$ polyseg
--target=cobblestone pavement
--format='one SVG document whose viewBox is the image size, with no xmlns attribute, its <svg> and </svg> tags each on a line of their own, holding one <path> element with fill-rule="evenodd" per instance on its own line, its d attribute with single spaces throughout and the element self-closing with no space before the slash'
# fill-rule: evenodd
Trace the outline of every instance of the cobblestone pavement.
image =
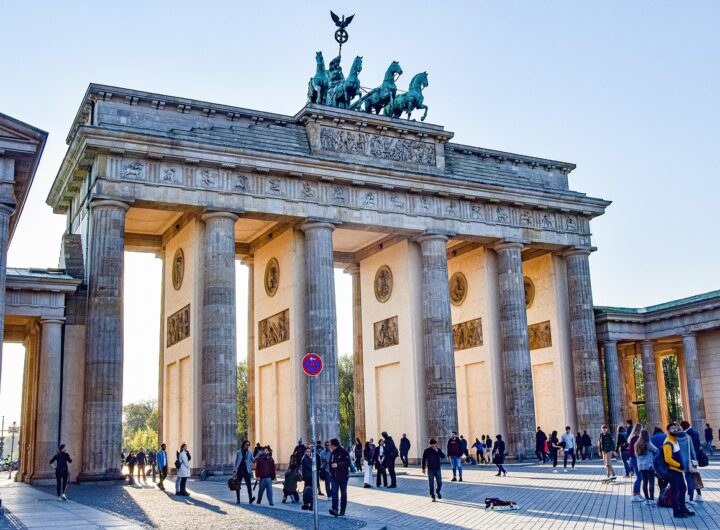
<svg viewBox="0 0 720 530">
<path fill-rule="evenodd" d="M 581 463 L 573 472 L 553 474 L 550 466 L 524 465 L 508 465 L 508 477 L 495 477 L 495 466 L 464 468 L 464 482 L 450 482 L 451 473 L 447 465 L 443 472 L 443 500 L 432 504 L 427 491 L 427 481 L 418 468 L 401 469 L 397 489 L 362 489 L 361 478 L 352 478 L 348 489 L 350 501 L 346 514 L 354 520 L 321 517 L 321 529 L 352 529 L 361 527 L 360 519 L 369 522 L 368 528 L 406 529 L 410 528 L 455 529 L 478 528 L 538 530 L 579 529 L 586 530 L 683 528 L 720 529 L 720 462 L 713 460 L 711 466 L 702 470 L 705 502 L 691 507 L 698 515 L 690 519 L 672 520 L 670 509 L 630 502 L 632 481 L 620 477 L 615 484 L 605 485 L 600 481 L 604 474 L 599 459 L 591 463 Z M 140 525 L 165 529 L 206 528 L 213 529 L 239 528 L 248 529 L 311 528 L 310 514 L 300 511 L 298 505 L 283 505 L 280 485 L 275 486 L 275 507 L 248 505 L 244 494 L 241 506 L 234 503 L 234 496 L 222 482 L 188 481 L 191 498 L 180 498 L 163 493 L 151 486 L 93 487 L 73 485 L 69 493 L 71 499 L 132 520 Z M 516 511 L 495 512 L 484 510 L 484 498 L 490 496 L 516 501 L 521 509 Z M 321 499 L 319 506 L 322 513 L 327 514 L 329 502 Z"/>
</svg>

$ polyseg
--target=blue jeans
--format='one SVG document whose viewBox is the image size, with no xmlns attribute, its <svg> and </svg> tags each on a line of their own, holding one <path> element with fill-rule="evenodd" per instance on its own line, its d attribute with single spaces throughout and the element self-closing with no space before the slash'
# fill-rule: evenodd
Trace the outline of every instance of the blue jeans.
<svg viewBox="0 0 720 530">
<path fill-rule="evenodd" d="M 633 456 L 629 458 L 629 462 L 633 471 L 635 475 L 633 486 L 633 495 L 639 496 L 641 491 L 642 477 L 637 464 L 637 458 Z"/>
<path fill-rule="evenodd" d="M 337 479 L 331 476 L 330 480 L 331 484 L 332 508 L 333 510 L 338 511 L 338 497 L 340 497 L 340 513 L 344 513 L 347 505 L 347 489 L 348 479 Z"/>
<path fill-rule="evenodd" d="M 272 478 L 259 478 L 259 486 L 257 504 L 261 504 L 262 499 L 264 490 L 267 491 L 267 495 L 268 499 L 270 505 L 273 505 L 273 497 Z"/>
<path fill-rule="evenodd" d="M 441 472 L 441 468 L 435 469 L 437 470 L 428 469 L 427 473 L 429 485 L 430 496 L 434 499 L 436 493 L 440 494 L 442 483 Z"/>
<path fill-rule="evenodd" d="M 687 494 L 690 500 L 694 500 L 695 493 L 695 487 L 694 478 L 692 473 L 686 472 L 684 473 L 687 486 Z"/>
<path fill-rule="evenodd" d="M 706 441 L 705 448 L 705 452 L 709 454 L 710 455 L 712 455 L 714 452 L 712 445 L 712 441 L 710 440 L 711 441 Z"/>
<path fill-rule="evenodd" d="M 621 450 L 621 456 L 623 463 L 625 471 L 626 476 L 630 476 L 629 475 L 632 470 L 632 469 L 629 463 L 629 454 L 627 450 Z"/>
<path fill-rule="evenodd" d="M 568 456 L 570 456 L 572 460 L 571 463 L 571 467 L 574 469 L 576 461 L 575 449 L 571 448 L 570 449 L 564 450 L 564 468 L 567 468 Z"/>
<path fill-rule="evenodd" d="M 461 457 L 455 456 L 451 456 L 452 470 L 453 474 L 453 478 L 455 478 L 457 471 L 459 474 L 459 476 L 462 480 L 462 464 Z"/>
</svg>

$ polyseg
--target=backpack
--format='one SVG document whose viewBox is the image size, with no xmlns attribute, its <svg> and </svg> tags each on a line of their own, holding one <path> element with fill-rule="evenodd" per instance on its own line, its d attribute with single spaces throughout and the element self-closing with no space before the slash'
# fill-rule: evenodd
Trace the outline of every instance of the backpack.
<svg viewBox="0 0 720 530">
<path fill-rule="evenodd" d="M 667 464 L 664 458 L 664 449 L 665 444 L 662 446 L 658 452 L 653 458 L 653 468 L 656 474 L 660 479 L 667 480 L 670 472 Z"/>
<path fill-rule="evenodd" d="M 660 507 L 672 508 L 672 498 L 670 486 L 663 489 L 658 497 L 657 504 Z"/>
</svg>

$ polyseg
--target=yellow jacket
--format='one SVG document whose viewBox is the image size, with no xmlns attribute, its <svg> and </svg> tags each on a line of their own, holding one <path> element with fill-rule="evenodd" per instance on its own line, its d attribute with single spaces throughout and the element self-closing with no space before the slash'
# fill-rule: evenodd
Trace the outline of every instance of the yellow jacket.
<svg viewBox="0 0 720 530">
<path fill-rule="evenodd" d="M 681 473 L 683 472 L 679 456 L 679 446 L 676 451 L 677 441 L 675 436 L 669 434 L 663 444 L 663 454 L 665 462 L 667 465 L 669 470 Z M 673 458 L 673 453 L 677 454 L 677 459 Z"/>
</svg>

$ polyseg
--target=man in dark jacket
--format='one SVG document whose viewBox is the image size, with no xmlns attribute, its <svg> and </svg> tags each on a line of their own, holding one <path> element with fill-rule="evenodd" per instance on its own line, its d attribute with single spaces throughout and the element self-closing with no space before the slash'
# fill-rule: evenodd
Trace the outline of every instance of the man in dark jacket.
<svg viewBox="0 0 720 530">
<path fill-rule="evenodd" d="M 400 457 L 404 467 L 408 467 L 408 457 L 409 451 L 411 447 L 411 444 L 405 433 L 403 433 L 400 443 L 399 451 L 400 453 Z"/>
<path fill-rule="evenodd" d="M 256 476 L 259 480 L 259 489 L 258 493 L 257 504 L 261 504 L 264 491 L 267 491 L 267 495 L 270 507 L 274 505 L 273 500 L 273 491 L 272 484 L 276 477 L 276 470 L 271 448 L 266 446 L 263 452 L 256 460 Z"/>
<path fill-rule="evenodd" d="M 55 462 L 56 489 L 58 500 L 67 500 L 66 491 L 69 473 L 69 469 L 68 464 L 73 462 L 65 448 L 65 444 L 61 444 L 55 454 L 50 461 L 51 466 Z"/>
<path fill-rule="evenodd" d="M 548 454 L 545 451 L 545 444 L 547 440 L 547 436 L 542 429 L 538 425 L 536 435 L 536 449 L 535 453 L 538 458 L 538 463 L 545 464 L 547 461 Z"/>
<path fill-rule="evenodd" d="M 341 445 L 338 439 L 334 438 L 330 441 L 331 453 L 329 463 L 332 490 L 331 494 L 332 498 L 332 507 L 328 512 L 334 516 L 344 516 L 347 504 L 347 487 L 351 460 L 349 454 Z M 340 495 L 339 510 L 338 512 L 338 498 Z"/>
<path fill-rule="evenodd" d="M 451 460 L 452 466 L 453 477 L 451 481 L 457 481 L 456 474 L 459 473 L 459 481 L 463 482 L 462 473 L 462 463 L 461 458 L 463 453 L 461 440 L 457 437 L 457 433 L 453 431 L 447 445 L 447 453 Z"/>
<path fill-rule="evenodd" d="M 714 452 L 712 444 L 713 440 L 713 431 L 709 423 L 706 423 L 704 431 L 705 446 L 705 450 L 708 454 L 712 455 Z"/>
<path fill-rule="evenodd" d="M 437 501 L 435 496 L 437 493 L 437 498 L 442 499 L 441 490 L 442 483 L 441 474 L 441 468 L 442 460 L 446 457 L 439 448 L 435 439 L 431 438 L 429 441 L 429 447 L 425 449 L 422 458 L 422 470 L 424 474 L 427 468 L 428 475 L 429 491 L 433 502 Z"/>
<path fill-rule="evenodd" d="M 583 444 L 585 456 L 586 459 L 592 459 L 592 441 L 590 435 L 584 429 L 581 439 Z"/>
<path fill-rule="evenodd" d="M 395 460 L 398 456 L 398 450 L 392 438 L 386 432 L 382 432 L 382 435 L 385 441 L 385 460 L 384 464 L 390 477 L 391 484 L 387 488 L 397 488 L 397 483 L 395 469 Z"/>
<path fill-rule="evenodd" d="M 303 442 L 302 438 L 300 438 L 297 445 L 295 447 L 291 456 L 291 460 L 290 464 L 293 465 L 293 464 L 299 467 L 304 456 L 306 447 Z"/>
<path fill-rule="evenodd" d="M 305 448 L 305 453 L 301 461 L 301 469 L 302 479 L 304 482 L 304 488 L 313 487 L 312 476 L 313 478 L 312 469 L 313 448 L 311 446 Z M 315 456 L 316 476 L 321 464 L 320 457 L 316 452 Z M 318 495 L 321 495 L 320 485 L 318 481 Z"/>
</svg>

